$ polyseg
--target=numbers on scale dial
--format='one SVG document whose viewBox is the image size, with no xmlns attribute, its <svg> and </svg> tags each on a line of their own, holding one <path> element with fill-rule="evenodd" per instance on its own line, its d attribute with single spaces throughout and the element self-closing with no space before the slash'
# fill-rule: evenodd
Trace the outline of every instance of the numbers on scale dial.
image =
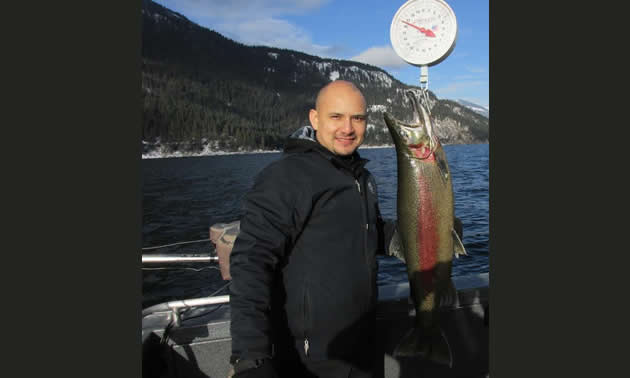
<svg viewBox="0 0 630 378">
<path fill-rule="evenodd" d="M 397 38 L 400 51 L 397 51 L 403 58 L 409 61 L 418 61 L 429 62 L 437 60 L 449 50 L 455 37 L 456 27 L 453 23 L 453 17 L 449 10 L 437 2 L 420 2 L 403 8 L 397 18 L 393 26 L 396 30 L 394 34 Z"/>
</svg>

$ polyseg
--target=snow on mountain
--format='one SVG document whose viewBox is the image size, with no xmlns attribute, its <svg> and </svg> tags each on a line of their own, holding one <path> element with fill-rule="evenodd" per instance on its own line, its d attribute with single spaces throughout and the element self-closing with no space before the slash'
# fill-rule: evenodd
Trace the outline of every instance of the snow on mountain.
<svg viewBox="0 0 630 378">
<path fill-rule="evenodd" d="M 370 112 L 380 112 L 382 113 L 387 111 L 387 107 L 384 105 L 373 104 L 375 105 L 369 105 L 368 110 Z"/>
<path fill-rule="evenodd" d="M 392 116 L 408 123 L 413 118 L 413 110 L 405 92 L 411 91 L 420 97 L 420 88 L 402 83 L 382 69 L 359 62 L 318 57 L 297 51 L 260 46 L 247 46 L 233 41 L 211 30 L 197 25 L 154 2 L 144 0 L 143 15 L 143 63 L 142 90 L 145 107 L 143 130 L 143 157 L 190 156 L 223 152 L 241 153 L 245 151 L 280 150 L 285 138 L 295 127 L 296 123 L 307 122 L 305 109 L 312 104 L 319 88 L 331 81 L 342 79 L 351 81 L 361 88 L 368 106 L 369 121 L 365 144 L 373 146 L 391 145 L 391 138 L 382 114 L 386 111 Z M 436 132 L 444 144 L 468 143 L 488 143 L 488 108 L 463 100 L 441 100 L 429 91 L 429 107 L 433 115 Z M 176 105 L 168 109 L 160 99 L 180 96 Z"/>
<path fill-rule="evenodd" d="M 459 100 L 455 100 L 455 101 L 464 106 L 476 112 L 477 113 L 489 118 L 489 108 L 461 99 L 457 99 Z"/>
</svg>

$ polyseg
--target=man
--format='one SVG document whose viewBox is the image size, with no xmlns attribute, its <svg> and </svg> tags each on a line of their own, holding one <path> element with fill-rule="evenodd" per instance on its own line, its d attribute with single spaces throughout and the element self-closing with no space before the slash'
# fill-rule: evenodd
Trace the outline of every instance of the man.
<svg viewBox="0 0 630 378">
<path fill-rule="evenodd" d="M 367 123 L 366 102 L 361 92 L 350 82 L 338 80 L 328 84 L 318 93 L 315 109 L 310 109 L 309 118 L 312 127 L 304 126 L 288 138 L 283 157 L 262 170 L 243 203 L 245 213 L 240 223 L 240 231 L 230 255 L 232 363 L 235 371 L 234 377 L 371 377 L 370 348 L 377 294 L 376 279 L 377 269 L 376 254 L 384 252 L 393 232 L 394 224 L 382 222 L 379 212 L 375 180 L 364 167 L 367 161 L 359 156 L 357 149 L 364 140 Z"/>
</svg>

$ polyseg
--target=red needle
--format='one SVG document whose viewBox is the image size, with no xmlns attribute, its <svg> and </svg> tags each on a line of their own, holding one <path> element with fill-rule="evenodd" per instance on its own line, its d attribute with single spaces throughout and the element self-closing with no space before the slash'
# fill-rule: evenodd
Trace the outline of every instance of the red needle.
<svg viewBox="0 0 630 378">
<path fill-rule="evenodd" d="M 410 23 L 409 23 L 405 21 L 401 21 L 404 23 L 418 30 L 424 34 L 428 37 L 435 37 L 435 35 L 432 30 L 423 28 L 424 27 L 419 27 Z"/>
</svg>

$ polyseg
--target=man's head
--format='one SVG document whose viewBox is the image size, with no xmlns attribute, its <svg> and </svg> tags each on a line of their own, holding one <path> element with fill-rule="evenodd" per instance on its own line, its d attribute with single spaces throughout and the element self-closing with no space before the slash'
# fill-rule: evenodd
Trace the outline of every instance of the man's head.
<svg viewBox="0 0 630 378">
<path fill-rule="evenodd" d="M 319 91 L 316 101 L 316 108 L 310 110 L 309 117 L 312 127 L 317 131 L 316 137 L 320 144 L 335 154 L 343 156 L 351 155 L 363 142 L 367 124 L 367 117 L 366 102 L 360 90 L 350 82 L 339 80 L 328 84 Z"/>
</svg>

